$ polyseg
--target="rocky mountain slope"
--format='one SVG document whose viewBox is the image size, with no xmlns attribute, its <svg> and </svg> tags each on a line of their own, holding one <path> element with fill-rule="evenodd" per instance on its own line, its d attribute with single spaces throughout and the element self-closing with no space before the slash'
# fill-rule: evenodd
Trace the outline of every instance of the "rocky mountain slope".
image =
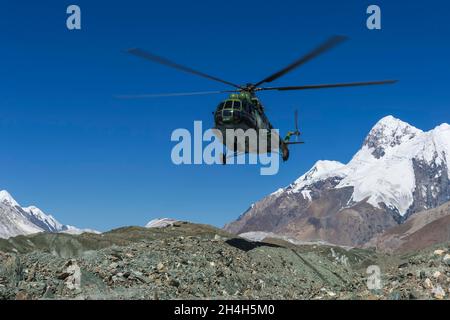
<svg viewBox="0 0 450 320">
<path fill-rule="evenodd" d="M 375 247 L 378 251 L 385 252 L 394 253 L 415 252 L 435 244 L 449 242 L 450 240 L 450 202 L 448 202 L 436 208 L 420 212 L 414 215 L 403 224 L 389 229 L 381 235 L 376 237 L 366 244 L 366 247 Z"/>
<path fill-rule="evenodd" d="M 61 224 L 54 218 L 50 215 L 46 214 L 38 208 L 34 206 L 25 207 L 21 207 L 13 197 L 5 190 L 0 191 L 0 238 L 7 238 L 19 235 L 26 235 L 41 232 L 63 232 L 77 234 L 87 231 L 92 232 L 96 232 L 91 230 L 81 230 L 75 227 Z"/>
<path fill-rule="evenodd" d="M 254 204 L 236 221 L 225 226 L 226 230 L 236 234 L 255 231 L 264 231 L 294 237 L 300 240 L 320 240 L 343 245 L 363 245 L 378 234 L 405 221 L 415 213 L 439 206 L 450 199 L 450 125 L 443 124 L 428 132 L 424 132 L 392 116 L 387 116 L 379 121 L 372 129 L 366 138 L 362 147 L 347 165 L 334 161 L 319 161 L 306 173 L 288 186 L 277 191 Z"/>
<path fill-rule="evenodd" d="M 326 245 L 297 245 L 278 239 L 267 238 L 258 242 L 246 240 L 210 226 L 176 222 L 165 227 L 152 228 L 126 227 L 101 234 L 88 234 L 76 235 L 43 233 L 0 240 L 0 299 L 236 299 L 413 299 L 448 298 L 450 268 L 447 262 L 448 246 L 444 246 L 437 254 L 432 248 L 412 256 L 395 257 L 378 254 L 370 250 L 344 248 Z M 380 268 L 382 284 L 379 289 L 368 289 L 367 284 L 367 266 L 375 265 Z"/>
</svg>

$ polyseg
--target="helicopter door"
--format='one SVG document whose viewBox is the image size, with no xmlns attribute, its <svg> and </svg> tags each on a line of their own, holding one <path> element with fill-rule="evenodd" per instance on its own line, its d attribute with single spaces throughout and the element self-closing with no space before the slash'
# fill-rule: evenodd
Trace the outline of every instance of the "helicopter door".
<svg viewBox="0 0 450 320">
<path fill-rule="evenodd" d="M 254 114 L 254 115 L 256 122 L 256 124 L 257 128 L 255 129 L 259 129 L 263 128 L 263 121 L 259 113 L 255 109 Z"/>
</svg>

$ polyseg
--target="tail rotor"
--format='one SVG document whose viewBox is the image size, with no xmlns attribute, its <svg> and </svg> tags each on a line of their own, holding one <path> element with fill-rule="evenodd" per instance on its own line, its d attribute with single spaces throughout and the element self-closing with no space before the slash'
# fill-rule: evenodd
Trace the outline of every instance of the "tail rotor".
<svg viewBox="0 0 450 320">
<path fill-rule="evenodd" d="M 295 131 L 289 131 L 285 139 L 285 143 L 288 145 L 298 144 L 302 144 L 305 142 L 299 141 L 299 137 L 301 134 L 298 124 L 298 110 L 295 110 L 294 119 Z M 295 136 L 295 142 L 291 142 L 290 139 L 293 136 Z"/>
</svg>

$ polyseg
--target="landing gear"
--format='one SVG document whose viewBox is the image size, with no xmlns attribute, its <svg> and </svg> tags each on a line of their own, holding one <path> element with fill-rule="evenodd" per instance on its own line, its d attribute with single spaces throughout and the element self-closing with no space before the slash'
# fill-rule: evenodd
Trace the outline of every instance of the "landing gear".
<svg viewBox="0 0 450 320">
<path fill-rule="evenodd" d="M 220 153 L 221 159 L 221 161 L 222 165 L 226 165 L 226 160 L 227 158 L 225 154 L 224 153 Z"/>
</svg>

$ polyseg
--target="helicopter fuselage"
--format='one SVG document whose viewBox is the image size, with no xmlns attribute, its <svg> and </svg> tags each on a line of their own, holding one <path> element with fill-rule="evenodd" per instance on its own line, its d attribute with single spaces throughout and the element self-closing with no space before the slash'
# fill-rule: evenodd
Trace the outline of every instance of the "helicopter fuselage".
<svg viewBox="0 0 450 320">
<path fill-rule="evenodd" d="M 228 99 L 220 103 L 214 113 L 215 130 L 219 130 L 221 134 L 217 135 L 221 141 L 229 150 L 233 151 L 237 154 L 242 153 L 266 153 L 283 151 L 283 158 L 287 161 L 288 154 L 287 147 L 282 139 L 271 129 L 274 129 L 265 114 L 264 109 L 258 98 L 253 94 L 246 92 L 239 92 L 241 93 L 231 94 Z M 250 143 L 247 134 L 249 129 L 255 130 L 257 139 L 257 143 Z M 232 140 L 227 142 L 227 130 L 234 130 L 235 134 Z M 261 136 L 264 140 L 266 148 L 260 148 Z M 267 134 L 260 135 L 260 131 Z M 274 146 L 273 141 L 277 141 Z"/>
</svg>

